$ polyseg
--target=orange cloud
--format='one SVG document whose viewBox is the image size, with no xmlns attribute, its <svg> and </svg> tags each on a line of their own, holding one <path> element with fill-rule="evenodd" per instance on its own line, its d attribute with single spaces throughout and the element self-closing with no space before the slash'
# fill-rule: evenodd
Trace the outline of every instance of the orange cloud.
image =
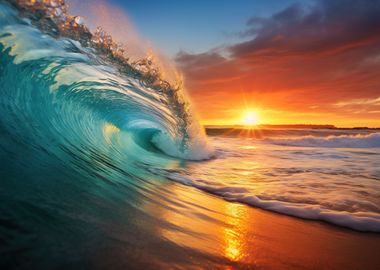
<svg viewBox="0 0 380 270">
<path fill-rule="evenodd" d="M 267 18 L 252 18 L 248 23 L 248 29 L 240 34 L 251 39 L 219 50 L 213 50 L 200 54 L 189 54 L 181 51 L 177 56 L 177 62 L 185 74 L 187 87 L 205 123 L 224 119 L 231 119 L 231 115 L 225 113 L 227 109 L 239 110 L 246 102 L 256 107 L 287 112 L 281 116 L 273 114 L 267 117 L 269 122 L 276 122 L 280 121 L 304 123 L 331 123 L 340 126 L 363 125 L 380 126 L 380 117 L 378 103 L 361 104 L 360 110 L 354 106 L 335 106 L 355 100 L 376 100 L 380 95 L 380 16 L 380 1 L 357 1 L 321 0 L 310 6 L 294 5 Z"/>
</svg>

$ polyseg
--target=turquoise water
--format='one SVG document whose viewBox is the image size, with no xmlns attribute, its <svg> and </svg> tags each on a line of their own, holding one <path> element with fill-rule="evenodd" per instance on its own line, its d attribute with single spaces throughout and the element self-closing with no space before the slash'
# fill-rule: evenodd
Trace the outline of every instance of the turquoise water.
<svg viewBox="0 0 380 270">
<path fill-rule="evenodd" d="M 380 136 L 377 130 L 360 131 L 296 130 L 263 131 L 259 137 L 230 136 L 223 132 L 214 132 L 208 140 L 192 117 L 185 101 L 172 91 L 152 85 L 147 78 L 132 69 L 123 72 L 113 63 L 94 50 L 73 39 L 49 34 L 5 2 L 0 2 L 0 241 L 0 266 L 14 269 L 95 268 L 166 268 L 170 265 L 178 267 L 229 263 L 229 258 L 192 245 L 195 239 L 208 246 L 209 235 L 203 229 L 185 225 L 171 217 L 178 215 L 180 220 L 204 222 L 208 226 L 231 226 L 214 215 L 222 215 L 206 205 L 201 199 L 237 202 L 279 213 L 307 219 L 319 220 L 360 231 L 380 232 Z M 194 199 L 194 194 L 206 194 Z"/>
<path fill-rule="evenodd" d="M 1 160 L 0 175 L 0 241 L 1 265 L 28 268 L 38 264 L 40 269 L 57 265 L 68 265 L 86 261 L 105 248 L 117 249 L 122 248 L 133 249 L 151 242 L 152 247 L 158 243 L 164 248 L 172 244 L 158 240 L 155 232 L 141 227 L 139 223 L 160 222 L 139 206 L 157 191 L 163 178 L 151 173 L 148 168 L 165 168 L 179 162 L 180 158 L 200 158 L 200 154 L 192 153 L 195 144 L 188 134 L 189 119 L 182 117 L 181 109 L 168 104 L 173 98 L 167 93 L 161 93 L 133 74 L 123 73 L 100 57 L 92 50 L 83 48 L 78 42 L 65 38 L 54 38 L 45 34 L 30 24 L 30 20 L 22 19 L 15 8 L 0 2 L 0 156 Z M 121 233 L 128 236 L 123 241 Z M 130 266 L 135 262 L 131 259 Z"/>
</svg>

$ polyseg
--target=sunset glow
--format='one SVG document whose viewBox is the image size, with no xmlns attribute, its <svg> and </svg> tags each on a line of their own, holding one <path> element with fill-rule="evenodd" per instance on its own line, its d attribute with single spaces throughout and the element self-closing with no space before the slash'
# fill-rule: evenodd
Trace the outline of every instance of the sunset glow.
<svg viewBox="0 0 380 270">
<path fill-rule="evenodd" d="M 188 90 L 204 124 L 230 124 L 233 118 L 232 111 L 239 107 L 243 100 L 267 110 L 261 124 L 329 124 L 341 127 L 380 127 L 380 94 L 379 90 L 380 66 L 379 56 L 380 48 L 379 28 L 376 23 L 378 17 L 370 6 L 377 4 L 372 2 L 354 2 L 362 12 L 354 16 L 345 2 L 315 1 L 309 5 L 298 4 L 294 6 L 290 5 L 267 16 L 256 14 L 248 19 L 246 25 L 242 25 L 240 33 L 244 33 L 244 39 L 232 40 L 229 45 L 206 49 L 194 54 L 191 50 L 181 50 L 176 56 L 176 61 L 184 73 Z M 351 32 L 345 29 L 356 29 Z M 366 21 L 374 22 L 367 25 Z"/>
<path fill-rule="evenodd" d="M 251 126 L 259 124 L 259 118 L 258 114 L 254 111 L 246 111 L 243 116 L 242 123 L 244 125 Z"/>
</svg>

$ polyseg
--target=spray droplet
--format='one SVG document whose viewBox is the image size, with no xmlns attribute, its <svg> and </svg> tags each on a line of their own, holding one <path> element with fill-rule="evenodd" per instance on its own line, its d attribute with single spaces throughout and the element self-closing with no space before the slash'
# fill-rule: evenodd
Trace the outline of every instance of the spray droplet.
<svg viewBox="0 0 380 270">
<path fill-rule="evenodd" d="M 75 23 L 79 25 L 82 25 L 84 23 L 83 19 L 79 16 L 75 16 L 74 19 Z"/>
</svg>

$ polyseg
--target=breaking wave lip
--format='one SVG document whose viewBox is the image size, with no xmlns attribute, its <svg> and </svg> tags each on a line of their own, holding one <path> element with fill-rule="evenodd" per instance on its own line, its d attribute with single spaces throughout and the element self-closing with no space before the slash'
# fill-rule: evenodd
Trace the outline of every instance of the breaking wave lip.
<svg viewBox="0 0 380 270">
<path fill-rule="evenodd" d="M 69 133 L 69 129 L 62 124 L 67 122 L 75 134 L 79 130 L 86 131 L 80 139 L 88 143 L 89 131 L 94 132 L 90 137 L 101 136 L 98 126 L 112 124 L 115 129 L 134 134 L 143 134 L 144 140 L 137 145 L 151 149 L 150 145 L 155 145 L 157 149 L 169 156 L 182 159 L 197 160 L 208 159 L 213 155 L 213 151 L 191 111 L 190 106 L 182 92 L 182 82 L 170 83 L 162 78 L 162 74 L 149 57 L 131 63 L 123 50 L 101 28 L 95 33 L 91 33 L 78 16 L 74 17 L 66 13 L 64 1 L 51 2 L 13 0 L 15 1 L 0 1 L 0 57 L 3 57 L 3 70 L 12 75 L 18 73 L 23 79 L 12 83 L 8 77 L 1 78 L 4 85 L 4 95 L 11 102 L 18 103 L 26 108 L 35 103 L 47 104 L 46 108 L 32 111 L 25 110 L 32 119 L 44 111 L 49 122 L 60 120 L 57 127 Z M 39 87 L 41 101 L 31 97 L 29 86 Z M 76 126 L 78 120 L 70 114 L 74 109 L 81 112 L 77 117 L 84 119 L 82 126 Z M 96 145 L 103 149 L 102 140 L 97 139 Z M 57 107 L 62 110 L 57 116 Z M 12 88 L 16 93 L 13 99 Z M 46 76 L 45 81 L 38 79 Z M 30 68 L 35 64 L 38 68 Z M 65 100 L 69 95 L 71 100 Z M 52 126 L 46 126 L 47 131 Z"/>
<path fill-rule="evenodd" d="M 329 136 L 325 137 L 305 136 L 294 138 L 267 139 L 263 141 L 273 144 L 287 146 L 310 147 L 336 148 L 380 148 L 380 133 L 371 133 L 373 134 L 361 135 L 351 135 Z"/>
<path fill-rule="evenodd" d="M 322 221 L 335 225 L 358 231 L 367 232 L 380 232 L 380 214 L 372 212 L 359 212 L 337 211 L 324 208 L 318 205 L 312 205 L 304 203 L 299 203 L 271 200 L 269 195 L 267 199 L 261 199 L 260 196 L 252 195 L 245 187 L 230 187 L 219 185 L 203 180 L 194 180 L 179 174 L 165 171 L 161 172 L 166 178 L 185 185 L 194 187 L 200 190 L 219 196 L 228 201 L 242 203 L 251 206 L 274 212 L 304 219 Z"/>
</svg>

